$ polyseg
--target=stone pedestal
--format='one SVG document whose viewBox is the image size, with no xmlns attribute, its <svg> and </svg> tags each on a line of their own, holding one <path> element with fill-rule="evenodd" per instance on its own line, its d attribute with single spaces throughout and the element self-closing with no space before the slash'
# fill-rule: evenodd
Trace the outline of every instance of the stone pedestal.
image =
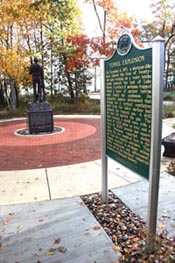
<svg viewBox="0 0 175 263">
<path fill-rule="evenodd" d="M 48 102 L 44 101 L 42 102 L 31 103 L 29 104 L 28 113 L 28 125 L 29 133 L 31 134 L 45 132 L 53 132 L 54 128 L 53 119 L 53 113 Z"/>
<path fill-rule="evenodd" d="M 162 145 L 164 145 L 165 149 L 164 154 L 163 152 L 163 156 L 170 157 L 174 158 L 175 156 L 175 133 L 172 133 L 163 139 L 162 140 Z"/>
</svg>

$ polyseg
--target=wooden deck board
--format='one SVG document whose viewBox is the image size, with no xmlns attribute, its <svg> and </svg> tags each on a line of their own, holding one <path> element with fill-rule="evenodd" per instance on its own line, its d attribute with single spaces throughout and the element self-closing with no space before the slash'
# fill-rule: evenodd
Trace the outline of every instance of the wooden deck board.
<svg viewBox="0 0 175 263">
<path fill-rule="evenodd" d="M 39 262 L 44 263 L 56 263 L 60 262 L 65 263 L 108 263 L 117 262 L 120 255 L 113 250 L 113 244 L 102 228 L 97 229 L 93 227 L 99 226 L 98 222 L 94 218 L 86 207 L 82 205 L 82 200 L 78 197 L 65 199 L 18 205 L 2 206 L 0 208 L 0 215 L 1 219 L 0 226 L 0 235 L 2 235 L 1 243 L 3 247 L 0 253 L 0 263 L 13 263 L 17 262 L 22 263 L 35 263 Z M 65 253 L 59 251 L 60 246 L 66 249 Z M 60 243 L 53 243 L 60 238 Z M 52 249 L 52 253 L 48 253 Z"/>
</svg>

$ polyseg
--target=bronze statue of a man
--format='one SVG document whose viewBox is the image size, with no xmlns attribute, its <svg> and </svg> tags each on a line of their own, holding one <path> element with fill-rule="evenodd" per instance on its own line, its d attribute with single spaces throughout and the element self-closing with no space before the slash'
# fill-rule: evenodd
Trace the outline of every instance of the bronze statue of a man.
<svg viewBox="0 0 175 263">
<path fill-rule="evenodd" d="M 38 63 L 38 58 L 35 57 L 34 60 L 34 62 L 30 67 L 29 73 L 32 75 L 33 88 L 34 92 L 33 94 L 34 96 L 34 102 L 38 102 L 36 101 L 42 102 L 44 97 L 44 74 L 43 67 L 39 64 Z"/>
</svg>

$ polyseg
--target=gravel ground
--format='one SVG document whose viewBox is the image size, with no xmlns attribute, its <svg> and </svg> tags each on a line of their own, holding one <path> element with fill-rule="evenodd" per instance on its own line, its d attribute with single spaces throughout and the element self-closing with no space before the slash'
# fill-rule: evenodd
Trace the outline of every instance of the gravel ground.
<svg viewBox="0 0 175 263">
<path fill-rule="evenodd" d="M 89 209 L 96 219 L 101 225 L 109 236 L 113 242 L 114 246 L 113 245 L 114 250 L 121 252 L 122 255 L 119 262 L 134 263 L 175 263 L 175 237 L 168 240 L 166 230 L 156 237 L 156 245 L 154 251 L 150 252 L 147 245 L 146 238 L 146 225 L 142 218 L 133 213 L 119 198 L 110 191 L 109 190 L 108 204 L 106 205 L 101 199 L 101 195 L 98 193 L 89 195 L 85 195 L 81 197 L 84 203 Z"/>
</svg>

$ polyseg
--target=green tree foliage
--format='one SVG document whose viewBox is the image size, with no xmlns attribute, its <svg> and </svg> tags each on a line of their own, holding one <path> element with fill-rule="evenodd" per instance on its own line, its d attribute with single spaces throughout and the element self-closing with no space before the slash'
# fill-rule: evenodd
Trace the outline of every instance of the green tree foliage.
<svg viewBox="0 0 175 263">
<path fill-rule="evenodd" d="M 47 12 L 44 5 L 42 0 L 41 5 L 41 9 L 46 11 L 47 19 L 46 23 L 43 24 L 44 36 L 44 45 L 42 45 L 42 51 L 43 63 L 44 61 L 47 69 L 46 80 L 52 96 L 53 92 L 58 89 L 58 86 L 60 82 L 61 77 L 64 73 L 64 68 L 62 63 L 64 63 L 64 59 L 72 50 L 68 47 L 67 40 L 68 36 L 74 34 L 81 33 L 80 12 L 80 11 L 76 4 L 76 0 L 66 0 L 62 1 L 54 0 L 47 0 L 48 6 Z"/>
</svg>

